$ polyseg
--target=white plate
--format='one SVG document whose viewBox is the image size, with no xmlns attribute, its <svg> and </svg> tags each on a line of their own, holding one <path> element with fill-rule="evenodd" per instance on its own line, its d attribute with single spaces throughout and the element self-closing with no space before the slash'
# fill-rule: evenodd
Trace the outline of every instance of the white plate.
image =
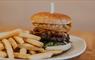
<svg viewBox="0 0 95 60">
<path fill-rule="evenodd" d="M 45 60 L 60 60 L 63 59 L 61 60 L 73 58 L 78 56 L 82 54 L 86 49 L 86 44 L 85 40 L 80 38 L 76 36 L 72 36 L 71 34 L 70 39 L 71 43 L 72 41 L 72 48 L 68 51 L 62 54 L 55 57 L 53 57 Z"/>
<path fill-rule="evenodd" d="M 54 57 L 47 59 L 44 60 L 60 60 L 63 59 L 61 60 L 73 58 L 82 54 L 86 49 L 86 45 L 85 40 L 80 38 L 76 36 L 72 36 L 71 34 L 70 39 L 71 43 L 72 41 L 72 48 L 66 52 L 62 54 L 55 57 Z M 8 60 L 10 59 L 1 58 L 0 59 Z M 15 60 L 19 60 L 21 59 L 17 59 Z"/>
</svg>

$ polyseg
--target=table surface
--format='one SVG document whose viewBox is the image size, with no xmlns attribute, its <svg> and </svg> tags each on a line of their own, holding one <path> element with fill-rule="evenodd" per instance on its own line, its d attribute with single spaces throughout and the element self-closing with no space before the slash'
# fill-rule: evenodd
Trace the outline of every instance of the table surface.
<svg viewBox="0 0 95 60">
<path fill-rule="evenodd" d="M 72 60 L 95 60 L 95 33 L 88 32 L 84 32 L 76 31 L 78 32 L 73 32 L 70 34 L 75 35 L 81 38 L 82 38 L 86 41 L 87 45 L 87 50 L 81 55 L 75 58 L 71 59 Z"/>
</svg>

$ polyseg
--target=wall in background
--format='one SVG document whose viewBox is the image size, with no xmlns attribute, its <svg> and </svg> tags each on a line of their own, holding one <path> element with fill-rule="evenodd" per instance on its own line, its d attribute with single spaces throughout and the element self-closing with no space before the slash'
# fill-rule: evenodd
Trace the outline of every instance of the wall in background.
<svg viewBox="0 0 95 60">
<path fill-rule="evenodd" d="M 30 17 L 35 13 L 41 11 L 47 11 L 51 10 L 49 8 L 50 0 L 49 1 L 47 0 L 26 0 L 28 1 L 24 0 L 15 0 L 17 1 L 13 0 L 0 0 L 0 30 L 9 30 L 15 28 L 31 29 L 31 22 Z M 91 31 L 95 32 L 95 26 L 94 28 L 95 24 L 95 1 L 93 0 L 54 0 L 54 1 L 56 4 L 56 12 L 58 12 L 66 14 L 72 17 L 73 25 L 72 31 L 73 30 L 80 30 L 87 31 Z"/>
</svg>

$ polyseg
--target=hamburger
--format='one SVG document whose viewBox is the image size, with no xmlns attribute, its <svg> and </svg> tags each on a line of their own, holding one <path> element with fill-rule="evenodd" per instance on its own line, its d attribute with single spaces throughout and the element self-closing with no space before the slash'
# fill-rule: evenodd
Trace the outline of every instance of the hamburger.
<svg viewBox="0 0 95 60">
<path fill-rule="evenodd" d="M 69 33 L 70 30 L 72 25 L 71 20 L 72 19 L 68 16 L 64 14 L 58 13 L 43 12 L 38 12 L 40 13 L 37 13 L 31 16 L 33 17 L 31 17 L 33 29 L 32 30 L 32 34 L 36 35 L 41 37 L 41 40 L 40 41 L 44 43 L 44 46 L 46 50 L 61 50 L 66 51 L 70 49 L 71 48 L 71 44 L 70 40 Z"/>
</svg>

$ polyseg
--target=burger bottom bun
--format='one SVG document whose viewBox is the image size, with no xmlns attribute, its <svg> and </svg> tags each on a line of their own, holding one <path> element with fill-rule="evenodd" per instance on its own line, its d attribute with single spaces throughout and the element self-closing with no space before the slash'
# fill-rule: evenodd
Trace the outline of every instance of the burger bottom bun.
<svg viewBox="0 0 95 60">
<path fill-rule="evenodd" d="M 67 43 L 69 44 L 64 45 L 52 46 L 50 46 L 46 47 L 46 50 L 59 50 L 66 51 L 70 49 L 72 45 L 70 44 L 72 43 Z"/>
</svg>

